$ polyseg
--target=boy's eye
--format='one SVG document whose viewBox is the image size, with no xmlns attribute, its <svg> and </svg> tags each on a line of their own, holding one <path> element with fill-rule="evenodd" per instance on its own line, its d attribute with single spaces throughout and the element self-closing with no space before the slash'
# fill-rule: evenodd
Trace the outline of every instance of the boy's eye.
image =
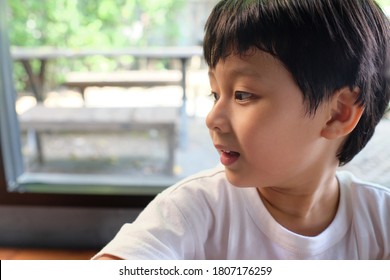
<svg viewBox="0 0 390 280">
<path fill-rule="evenodd" d="M 239 101 L 245 101 L 252 98 L 253 96 L 253 94 L 245 92 L 238 91 L 236 92 L 235 93 L 235 99 Z"/>
<path fill-rule="evenodd" d="M 219 95 L 215 92 L 211 92 L 210 96 L 214 99 L 214 102 L 218 101 L 219 97 Z"/>
</svg>

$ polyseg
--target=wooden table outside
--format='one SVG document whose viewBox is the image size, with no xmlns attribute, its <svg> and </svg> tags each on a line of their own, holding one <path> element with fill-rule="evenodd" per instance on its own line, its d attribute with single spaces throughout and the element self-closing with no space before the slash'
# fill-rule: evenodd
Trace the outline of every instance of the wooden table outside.
<svg viewBox="0 0 390 280">
<path fill-rule="evenodd" d="M 182 101 L 181 112 L 180 143 L 183 148 L 186 148 L 188 140 L 186 106 L 187 98 L 186 90 L 187 84 L 187 66 L 188 60 L 195 56 L 202 56 L 202 48 L 197 45 L 192 47 L 156 47 L 140 48 L 110 49 L 102 50 L 94 49 L 74 50 L 68 49 L 46 48 L 12 48 L 11 52 L 13 60 L 22 63 L 28 77 L 32 90 L 37 102 L 43 102 L 43 92 L 46 76 L 46 67 L 48 61 L 63 58 L 72 59 L 83 58 L 89 56 L 102 56 L 110 58 L 125 56 L 147 59 L 167 59 L 180 61 L 181 65 L 181 73 Z M 31 65 L 32 61 L 39 61 L 39 68 L 37 72 L 34 72 Z"/>
<path fill-rule="evenodd" d="M 195 56 L 202 56 L 202 48 L 197 46 L 191 47 L 158 47 L 138 48 L 116 49 L 110 49 L 104 50 L 92 49 L 74 50 L 68 49 L 46 48 L 43 47 L 39 48 L 12 48 L 11 53 L 13 60 L 18 61 L 22 63 L 31 84 L 33 93 L 37 99 L 37 101 L 43 101 L 43 95 L 42 91 L 46 76 L 46 66 L 48 61 L 63 58 L 73 59 L 82 58 L 89 56 L 103 56 L 109 58 L 128 56 L 136 58 L 155 59 L 164 59 L 177 60 L 181 62 L 183 97 L 184 102 L 186 99 L 186 69 L 188 60 Z M 39 69 L 35 74 L 30 64 L 35 60 L 40 62 Z"/>
</svg>

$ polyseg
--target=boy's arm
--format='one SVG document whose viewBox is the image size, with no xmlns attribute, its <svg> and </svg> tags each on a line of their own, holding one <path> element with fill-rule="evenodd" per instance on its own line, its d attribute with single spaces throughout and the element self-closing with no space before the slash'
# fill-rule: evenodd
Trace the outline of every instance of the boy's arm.
<svg viewBox="0 0 390 280">
<path fill-rule="evenodd" d="M 183 212 L 189 212 L 193 213 L 203 208 L 192 205 L 191 209 L 184 211 L 182 205 L 179 209 L 176 203 L 187 205 L 189 200 L 186 196 L 190 196 L 193 202 L 193 193 L 173 199 L 171 195 L 160 195 L 153 200 L 140 214 L 134 222 L 124 224 L 114 238 L 98 253 L 91 259 L 96 260 L 110 260 L 131 259 L 135 260 L 144 259 L 192 259 L 197 247 L 195 245 L 193 226 L 189 226 L 188 222 L 192 219 L 189 215 L 183 217 Z M 203 221 L 206 219 L 195 219 L 198 221 Z"/>
</svg>

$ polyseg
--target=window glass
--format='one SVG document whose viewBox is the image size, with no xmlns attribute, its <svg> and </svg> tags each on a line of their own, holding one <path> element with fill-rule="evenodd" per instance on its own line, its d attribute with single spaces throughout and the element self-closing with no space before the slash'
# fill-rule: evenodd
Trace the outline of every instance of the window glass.
<svg viewBox="0 0 390 280">
<path fill-rule="evenodd" d="M 218 157 L 209 138 L 204 119 L 213 102 L 209 95 L 207 71 L 202 55 L 201 44 L 205 20 L 216 1 L 206 0 L 166 0 L 156 1 L 110 0 L 96 1 L 82 0 L 38 1 L 34 0 L 20 1 L 8 1 L 8 32 L 11 49 L 16 115 L 19 122 L 22 175 L 19 179 L 29 190 L 40 191 L 49 185 L 59 192 L 71 192 L 79 190 L 78 185 L 91 186 L 90 191 L 96 191 L 95 186 L 115 186 L 117 190 L 143 192 L 157 191 L 192 173 L 218 164 Z"/>
</svg>

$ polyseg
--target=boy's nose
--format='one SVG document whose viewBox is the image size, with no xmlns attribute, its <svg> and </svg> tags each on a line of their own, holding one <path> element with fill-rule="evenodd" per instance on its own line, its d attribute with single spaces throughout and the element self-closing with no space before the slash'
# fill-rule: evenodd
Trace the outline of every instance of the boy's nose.
<svg viewBox="0 0 390 280">
<path fill-rule="evenodd" d="M 222 100 L 219 100 L 213 107 L 210 111 L 206 118 L 206 124 L 209 130 L 212 131 L 216 131 L 221 133 L 225 133 L 229 131 L 228 111 L 226 107 L 222 105 Z"/>
</svg>

